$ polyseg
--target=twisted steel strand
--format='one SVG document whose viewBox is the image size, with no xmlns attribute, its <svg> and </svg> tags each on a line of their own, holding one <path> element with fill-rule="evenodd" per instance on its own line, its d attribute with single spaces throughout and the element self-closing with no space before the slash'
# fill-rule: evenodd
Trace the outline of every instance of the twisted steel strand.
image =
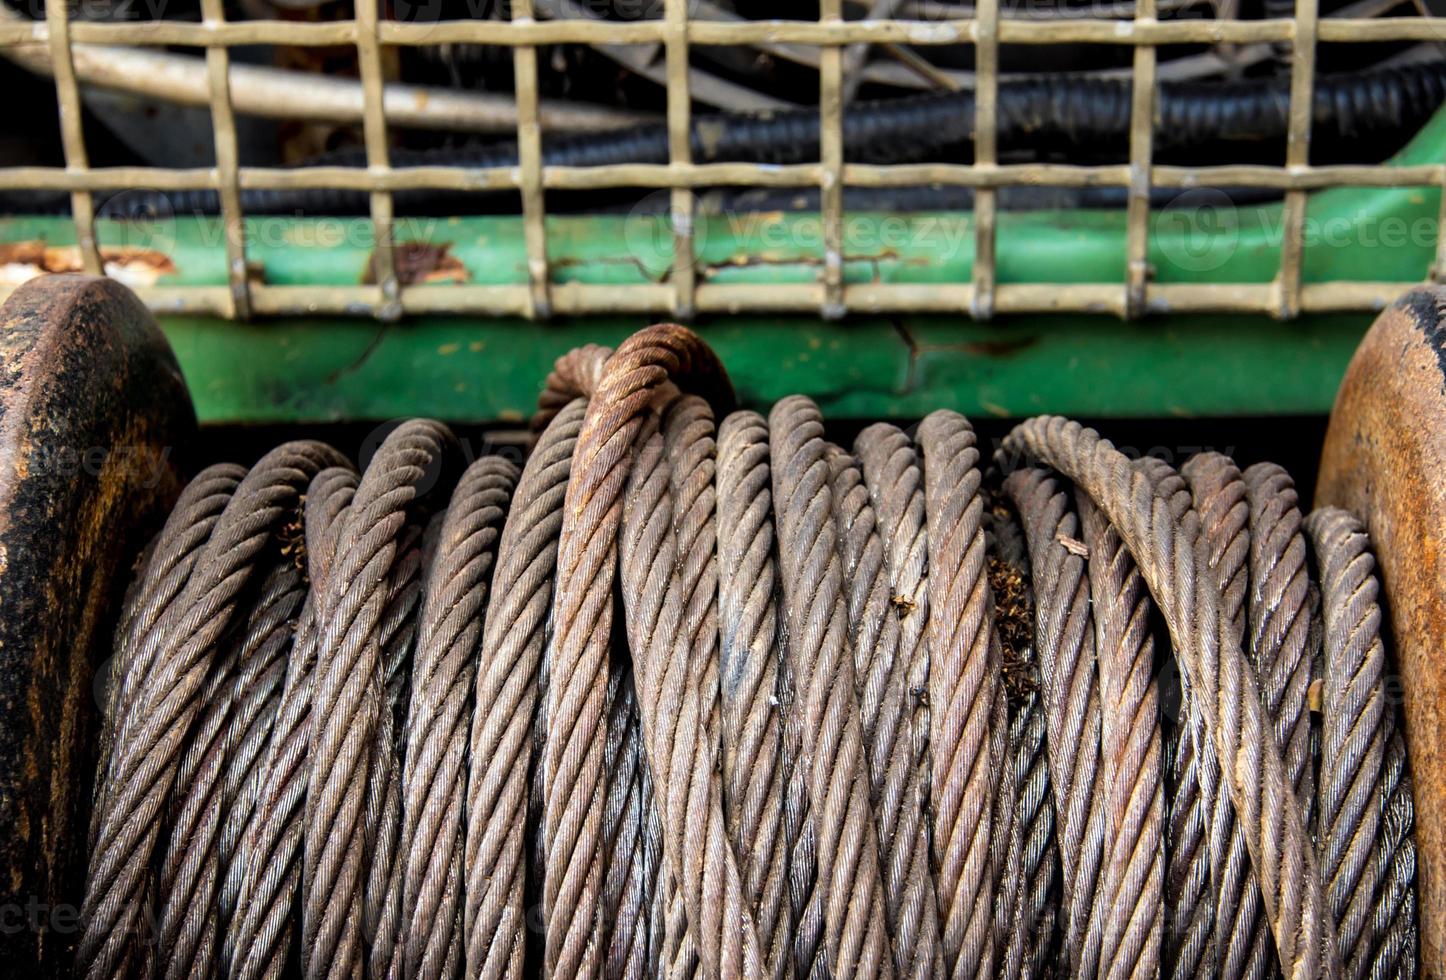
<svg viewBox="0 0 1446 980">
<path fill-rule="evenodd" d="M 1214 874 L 1211 839 L 1221 854 L 1219 831 L 1211 838 L 1212 821 L 1221 814 L 1218 766 L 1212 765 L 1213 749 L 1196 750 L 1195 733 L 1199 725 L 1189 673 L 1179 671 L 1178 712 L 1167 743 L 1166 852 L 1167 886 L 1166 970 L 1174 980 L 1208 976 L 1217 968 L 1214 882 L 1222 876 Z M 1247 519 L 1244 509 L 1236 509 L 1237 493 L 1205 493 L 1202 481 L 1221 472 L 1214 468 L 1200 469 L 1212 457 L 1209 453 L 1192 458 L 1180 474 L 1163 464 L 1155 468 L 1161 494 L 1171 502 L 1170 519 L 1179 521 L 1193 504 L 1200 516 L 1202 531 L 1218 581 L 1235 581 L 1233 569 L 1243 568 L 1243 548 L 1221 549 L 1232 541 L 1237 519 L 1242 527 Z M 1232 631 L 1244 635 L 1243 589 L 1224 589 L 1222 599 Z M 1240 491 L 1239 483 L 1227 479 L 1222 486 Z M 1191 495 L 1196 485 L 1203 491 L 1197 502 Z M 1234 814 L 1226 801 L 1224 812 Z"/>
<path fill-rule="evenodd" d="M 901 977 L 932 977 L 942 970 L 933 879 L 929 865 L 931 851 L 919 802 L 926 787 L 926 775 L 915 765 L 909 683 L 912 664 L 899 653 L 902 639 L 875 514 L 857 462 L 836 447 L 828 453 L 835 519 L 840 540 L 850 643 L 853 649 L 862 727 L 874 804 L 885 912 L 897 974 Z"/>
<path fill-rule="evenodd" d="M 319 640 L 313 698 L 313 724 L 309 749 L 302 874 L 302 966 L 307 978 L 356 976 L 362 972 L 366 861 L 373 844 L 367 821 L 385 788 L 378 783 L 385 773 L 378 761 L 378 730 L 385 710 L 381 653 L 377 631 L 388 597 L 388 579 L 408 512 L 435 474 L 429 472 L 450 448 L 451 434 L 435 423 L 409 421 L 392 432 L 378 450 L 362 478 L 336 544 L 333 572 L 318 603 Z"/>
<path fill-rule="evenodd" d="M 545 967 L 548 975 L 595 977 L 603 956 L 599 910 L 603 862 L 601 839 L 605 799 L 602 767 L 607 673 L 621 497 L 630 468 L 633 445 L 645 408 L 665 383 L 704 395 L 720 409 L 732 405 L 731 386 L 715 355 L 690 330 L 662 324 L 634 334 L 605 362 L 576 445 L 573 472 L 567 487 L 558 551 L 558 584 L 554 618 L 557 631 L 551 657 L 548 696 L 549 731 L 544 752 L 546 803 L 544 823 L 547 859 L 544 894 L 547 937 Z"/>
<path fill-rule="evenodd" d="M 1214 910 L 1206 822 L 1207 808 L 1201 800 L 1200 759 L 1195 751 L 1193 730 L 1182 695 L 1179 714 L 1165 745 L 1167 784 L 1165 815 L 1166 837 L 1166 880 L 1165 899 L 1166 929 L 1164 974 L 1176 980 L 1208 975 L 1214 967 Z"/>
<path fill-rule="evenodd" d="M 147 660 L 140 661 L 142 641 L 162 617 L 169 615 L 172 604 L 179 598 L 221 514 L 245 476 L 246 469 L 231 463 L 208 467 L 183 488 L 169 517 L 148 548 L 134 587 L 129 592 L 116 633 L 116 652 L 112 662 L 101 731 L 90 843 L 93 850 L 100 816 L 106 809 L 105 796 L 114 773 L 113 743 L 123 725 L 135 724 L 135 691 L 141 680 L 150 674 L 156 648 L 146 648 Z"/>
<path fill-rule="evenodd" d="M 233 805 L 224 785 L 227 765 L 236 751 L 236 742 L 251 720 L 246 714 L 260 709 L 254 697 L 260 675 L 277 676 L 290 642 L 291 621 L 302 602 L 301 575 L 288 558 L 281 556 L 282 564 L 269 571 L 249 609 L 233 653 L 217 663 L 217 689 L 202 701 L 207 708 L 193 731 L 179 767 L 176 782 L 178 802 L 158 881 L 160 973 L 168 977 L 201 976 L 213 973 L 219 951 L 219 907 L 215 896 L 222 876 L 221 834 L 223 814 Z"/>
<path fill-rule="evenodd" d="M 1246 643 L 1247 602 L 1251 537 L 1250 512 L 1246 484 L 1240 471 L 1232 459 L 1219 453 L 1205 452 L 1191 457 L 1179 470 L 1190 492 L 1191 503 L 1199 517 L 1202 536 L 1208 549 L 1209 565 L 1221 587 L 1224 614 Z M 1257 656 L 1253 649 L 1246 649 L 1247 657 Z"/>
<path fill-rule="evenodd" d="M 792 943 L 790 964 L 794 977 L 823 979 L 829 976 L 824 939 L 825 927 L 823 894 L 817 874 L 817 840 L 812 820 L 809 790 L 810 769 L 804 764 L 804 716 L 795 661 L 791 648 L 787 608 L 783 607 L 779 629 L 780 655 L 778 663 L 781 719 L 780 734 L 780 759 L 783 771 L 783 827 L 787 857 L 787 890 Z M 769 440 L 770 493 L 774 506 L 774 524 L 780 550 L 783 540 L 778 524 L 778 477 L 774 471 L 772 437 L 766 420 L 763 425 Z M 782 558 L 780 554 L 776 592 L 779 605 L 784 603 Z"/>
<path fill-rule="evenodd" d="M 890 599 L 900 623 L 900 656 L 908 665 L 908 690 L 914 693 L 910 723 L 914 732 L 916 765 L 928 773 L 928 740 L 929 722 L 926 698 L 921 693 L 927 686 L 930 663 L 927 639 L 928 610 L 928 539 L 923 474 L 918 452 L 907 434 L 893 425 L 881 423 L 866 427 L 856 438 L 854 447 L 877 519 L 888 572 Z"/>
<path fill-rule="evenodd" d="M 1005 739 L 1005 766 L 992 807 L 991 878 L 997 896 L 993 940 L 999 956 L 995 974 L 1003 980 L 1037 975 L 1046 955 L 1053 949 L 1053 920 L 1044 921 L 1043 912 L 1050 895 L 1056 858 L 1049 852 L 1054 817 L 1048 807 L 1048 768 L 1043 749 L 1044 722 L 1037 695 L 1037 677 L 1033 670 L 1032 624 L 1033 611 L 1028 588 L 1027 550 L 1023 535 L 1002 503 L 985 515 L 993 551 L 987 565 L 992 595 L 996 598 L 1004 625 L 994 631 L 1000 639 L 998 657 L 1003 671 L 1006 631 L 1010 632 L 1008 654 L 1015 679 L 1016 698 L 1005 697 L 1004 684 L 998 686 L 1002 706 L 990 718 L 992 738 L 997 727 Z M 1031 933 L 1036 924 L 1044 924 L 1044 933 L 1036 939 Z M 1043 802 L 1046 820 L 1037 819 Z"/>
<path fill-rule="evenodd" d="M 358 484 L 355 471 L 346 466 L 320 470 L 308 487 L 303 522 L 307 543 L 306 564 L 311 587 L 299 615 L 293 647 L 258 781 L 257 802 L 238 840 L 238 849 L 222 887 L 222 902 L 236 909 L 226 926 L 221 955 L 222 975 L 239 980 L 275 979 L 283 972 L 293 936 L 292 909 L 300 878 L 300 857 L 307 749 L 310 741 L 311 697 L 318 641 L 315 596 L 329 577 L 338 530 Z"/>
<path fill-rule="evenodd" d="M 642 441 L 629 483 L 620 538 L 621 579 L 645 745 L 657 787 L 665 857 L 677 881 L 687 915 L 687 925 L 706 975 L 727 978 L 760 975 L 762 962 L 737 863 L 724 822 L 717 753 L 708 736 L 708 699 L 699 670 L 688 662 L 696 655 L 695 639 L 687 634 L 683 556 L 678 552 L 665 437 L 648 425 L 641 432 Z"/>
<path fill-rule="evenodd" d="M 847 622 L 822 427 L 818 409 L 807 399 L 795 395 L 776 404 L 770 415 L 772 469 L 777 507 L 785 616 L 790 637 L 789 654 L 802 696 L 802 763 L 806 766 L 811 825 L 817 847 L 818 889 L 823 906 L 825 960 L 831 975 L 857 977 L 891 976 L 877 844 L 852 662 L 847 653 Z"/>
<path fill-rule="evenodd" d="M 316 471 L 340 459 L 333 450 L 318 443 L 297 442 L 284 445 L 264 456 L 240 483 L 217 522 L 177 603 L 175 613 L 156 623 L 137 646 L 136 663 L 151 667 L 134 687 L 135 723 L 117 727 L 116 762 L 100 813 L 82 910 L 83 933 L 77 951 L 77 971 L 96 978 L 122 973 L 138 928 L 147 911 L 146 876 L 160 829 L 161 809 L 169 796 L 179 760 L 177 749 L 198 711 L 197 696 L 208 675 L 213 647 L 230 624 L 238 594 L 253 572 L 256 559 L 282 517 L 295 509 L 302 488 Z"/>
<path fill-rule="evenodd" d="M 384 612 L 378 625 L 378 636 L 382 653 L 384 698 L 390 708 L 395 729 L 405 729 L 409 707 L 417 625 L 422 603 L 425 570 L 431 566 L 444 517 L 444 513 L 431 513 L 423 526 L 413 522 L 405 526 L 398 540 L 394 565 L 389 574 L 391 583 Z"/>
<path fill-rule="evenodd" d="M 1219 786 L 1219 772 L 1206 755 L 1198 756 L 1196 775 L 1203 782 L 1196 800 L 1204 809 L 1209 845 L 1214 898 L 1214 923 L 1210 968 L 1212 974 L 1233 980 L 1248 977 L 1261 980 L 1272 965 L 1269 932 L 1263 911 L 1263 901 L 1233 805 Z M 1250 594 L 1250 573 L 1257 567 L 1252 559 L 1251 514 L 1246 483 L 1232 459 L 1217 453 L 1202 453 L 1187 461 L 1181 472 L 1189 485 L 1192 502 L 1200 517 L 1202 537 L 1209 551 L 1209 565 L 1222 591 L 1224 613 L 1233 635 L 1239 637 L 1247 657 L 1259 672 L 1259 655 L 1246 632 L 1247 605 L 1254 616 L 1254 596 Z M 1192 724 L 1196 709 L 1193 694 L 1186 694 L 1184 724 Z"/>
<path fill-rule="evenodd" d="M 804 712 L 798 691 L 799 683 L 791 653 L 785 607 L 780 634 L 782 653 L 779 682 L 783 715 L 781 727 L 780 753 L 784 776 L 784 834 L 788 856 L 787 886 L 791 929 L 793 934 L 791 961 L 794 975 L 803 978 L 828 977 L 824 941 L 824 904 L 817 873 L 817 849 L 809 796 L 809 769 L 804 763 Z M 782 570 L 780 566 L 779 596 L 782 602 Z"/>
<path fill-rule="evenodd" d="M 548 612 L 551 605 L 563 501 L 586 403 L 576 398 L 560 411 L 543 432 L 520 477 L 498 547 L 492 591 L 484 622 L 471 727 L 466 808 L 464 915 L 467 976 L 490 978 L 520 975 L 524 963 L 526 926 L 524 816 L 534 826 L 538 814 L 528 814 L 528 774 L 539 770 L 540 749 L 533 734 L 539 707 Z"/>
<path fill-rule="evenodd" d="M 702 699 L 703 738 L 717 759 L 721 757 L 719 670 L 718 587 L 715 474 L 716 430 L 712 413 L 706 401 L 694 395 L 680 395 L 665 407 L 660 424 L 672 510 L 682 611 L 679 627 Z M 685 976 L 692 974 L 697 957 L 696 943 L 685 942 L 683 936 L 664 936 L 676 958 L 670 975 Z M 664 925 L 687 929 L 689 925 L 677 879 L 669 872 L 664 879 L 664 886 L 683 915 L 671 914 Z"/>
<path fill-rule="evenodd" d="M 669 482 L 682 605 L 680 626 L 695 672 L 695 682 L 702 698 L 704 736 L 716 754 L 721 748 L 720 721 L 717 534 L 715 477 L 716 429 L 713 413 L 706 400 L 694 395 L 682 395 L 667 406 L 661 421 L 663 452 Z"/>
<path fill-rule="evenodd" d="M 996 797 L 1004 763 L 1004 731 L 991 738 L 991 715 L 996 715 L 1002 694 L 991 613 L 993 605 L 987 577 L 977 450 L 973 430 L 961 415 L 940 410 L 923 419 L 917 437 L 924 462 L 929 613 L 928 625 L 931 780 L 929 797 L 933 811 L 933 844 L 944 971 L 955 978 L 988 975 L 995 970 L 993 853 L 994 815 L 988 801 Z"/>
<path fill-rule="evenodd" d="M 319 538 L 330 534 L 334 516 L 342 501 L 330 499 L 325 484 L 339 473 L 350 490 L 350 471 L 327 469 L 312 479 L 296 523 L 287 528 L 281 551 L 297 578 L 295 604 L 258 656 L 242 661 L 234 687 L 236 708 L 228 735 L 230 756 L 222 788 L 225 804 L 218 845 L 220 876 L 217 895 L 222 936 L 226 935 L 236 910 L 237 887 L 244 848 L 244 838 L 259 797 L 266 759 L 291 665 L 298 653 L 298 635 L 311 602 L 313 554 L 330 546 Z M 318 517 L 311 514 L 320 503 L 326 512 Z M 312 544 L 307 546 L 308 524 L 311 528 Z"/>
<path fill-rule="evenodd" d="M 648 976 L 649 938 L 649 894 L 646 889 L 651 883 L 644 846 L 646 814 L 641 771 L 646 767 L 632 666 L 625 658 L 615 656 L 609 675 L 607 726 L 608 740 L 605 763 L 610 776 L 604 835 L 609 857 L 604 884 L 604 906 L 608 948 L 605 975 L 610 978 L 640 978 Z"/>
<path fill-rule="evenodd" d="M 1164 869 L 1161 754 L 1157 688 L 1153 676 L 1154 647 L 1149 621 L 1151 606 L 1136 565 L 1113 528 L 1087 496 L 1079 493 L 1076 500 L 1088 555 L 1088 574 L 1094 624 L 1101 706 L 1101 760 L 1107 816 L 1104 860 L 1096 910 L 1103 917 L 1101 974 L 1109 980 L 1156 977 L 1160 975 L 1164 919 Z"/>
<path fill-rule="evenodd" d="M 1018 810 L 1014 822 L 1020 842 L 1015 865 L 1012 846 L 1009 876 L 1018 883 L 1020 915 L 1004 951 L 1004 963 L 1017 964 L 1023 977 L 1042 977 L 1056 960 L 1062 942 L 1061 903 L 1062 878 L 1058 848 L 1058 830 L 1045 743 L 1047 728 L 1045 712 L 1038 690 L 1029 693 L 1011 725 L 1011 742 L 1014 748 L 1013 766 Z"/>
<path fill-rule="evenodd" d="M 667 861 L 663 860 L 659 870 L 658 887 L 651 913 L 658 922 L 659 964 L 656 974 L 676 980 L 690 980 L 697 975 L 700 965 L 699 953 L 688 924 L 688 911 L 682 891 Z M 656 842 L 660 858 L 666 858 L 665 830 L 659 815 Z"/>
<path fill-rule="evenodd" d="M 438 980 L 456 975 L 462 960 L 459 923 L 462 912 L 463 820 L 467 742 L 466 713 L 475 677 L 476 651 L 483 627 L 483 606 L 491 579 L 494 551 L 517 475 L 516 467 L 500 457 L 483 457 L 467 468 L 453 492 L 426 575 L 412 679 L 403 789 L 401 933 L 404 976 Z"/>
<path fill-rule="evenodd" d="M 1302 517 L 1293 480 L 1276 464 L 1260 463 L 1248 467 L 1243 475 L 1250 512 L 1251 599 L 1249 606 L 1250 644 L 1261 687 L 1261 694 L 1297 796 L 1305 808 L 1308 826 L 1312 821 L 1315 776 L 1312 770 L 1309 705 L 1309 691 L 1318 638 L 1312 637 L 1310 591 Z"/>
<path fill-rule="evenodd" d="M 791 949 L 791 922 L 786 901 L 788 857 L 784 824 L 781 725 L 780 653 L 768 430 L 764 418 L 753 412 L 735 412 L 726 417 L 719 429 L 717 451 L 717 544 L 720 567 L 726 571 L 719 583 L 721 755 L 725 808 L 755 920 L 767 977 L 782 980 L 787 975 Z"/>
<path fill-rule="evenodd" d="M 402 905 L 404 858 L 401 840 L 403 812 L 403 734 L 407 730 L 412 664 L 424 593 L 424 570 L 433 559 L 446 512 L 432 512 L 432 498 L 425 494 L 415 502 L 397 542 L 396 553 L 389 573 L 385 604 L 374 634 L 379 651 L 381 707 L 378 716 L 364 816 L 365 839 L 370 842 L 363 887 L 363 930 L 368 943 L 366 973 L 377 978 L 400 978 L 404 972 L 401 947 L 403 926 Z"/>
<path fill-rule="evenodd" d="M 995 820 L 996 834 L 1008 828 L 996 889 L 1008 917 L 997 921 L 1002 977 L 1045 977 L 1056 961 L 1062 939 L 1059 918 L 1061 872 L 1048 759 L 1045 749 L 1046 718 L 1039 694 L 1038 665 L 1033 643 L 1034 604 L 1030 588 L 1027 539 L 1003 500 L 987 517 L 996 553 L 989 565 L 991 589 L 1001 606 L 996 625 L 1006 625 L 1012 634 L 1009 667 L 1012 677 L 1008 725 L 1009 779 L 1002 785 L 996 801 Z"/>
<path fill-rule="evenodd" d="M 438 522 L 435 514 L 425 533 L 416 524 L 407 524 L 398 540 L 396 557 L 388 575 L 386 604 L 376 631 L 376 642 L 380 650 L 380 698 L 364 817 L 364 835 L 369 844 L 363 888 L 363 930 L 368 941 L 367 972 L 374 977 L 392 978 L 400 974 L 399 948 L 401 928 L 402 867 L 399 852 L 402 814 L 401 748 L 398 732 L 404 726 L 402 697 L 408 686 L 404 667 L 411 657 L 421 597 L 421 551 Z"/>
<path fill-rule="evenodd" d="M 1329 906 L 1337 927 L 1337 944 L 1349 978 L 1369 976 L 1378 929 L 1372 918 L 1384 868 L 1376 860 L 1383 800 L 1381 785 L 1386 758 L 1387 726 L 1384 681 L 1386 655 L 1381 636 L 1382 615 L 1377 600 L 1379 589 L 1363 525 L 1344 511 L 1332 508 L 1315 511 L 1305 522 L 1319 570 L 1323 596 L 1324 656 L 1319 806 L 1321 870 Z"/>
<path fill-rule="evenodd" d="M 290 660 L 295 654 L 299 619 L 306 608 L 307 594 L 303 570 L 304 556 L 295 556 L 297 573 L 302 576 L 296 611 L 283 623 L 284 629 L 271 637 L 276 656 L 258 656 L 243 665 L 236 683 L 238 709 L 232 723 L 231 743 L 233 747 L 222 789 L 225 806 L 218 844 L 221 880 L 217 897 L 222 935 L 235 914 L 235 892 L 227 888 L 225 883 L 231 881 L 243 847 L 242 840 L 258 799 L 266 754 L 279 711 Z"/>
<path fill-rule="evenodd" d="M 1035 646 L 1039 662 L 1040 690 L 1047 726 L 1047 745 L 1058 825 L 1058 845 L 1064 876 L 1064 923 L 1071 970 L 1084 977 L 1096 974 L 1100 953 L 1100 920 L 1092 914 L 1103 848 L 1105 817 L 1099 783 L 1100 708 L 1094 644 L 1095 639 L 1084 556 L 1079 554 L 1079 519 L 1069 506 L 1069 495 L 1044 471 L 1032 468 L 1013 471 L 1004 481 L 1004 490 L 1013 500 L 1028 542 L 1036 608 Z"/>
<path fill-rule="evenodd" d="M 891 603 L 899 621 L 900 635 L 898 656 L 905 665 L 905 690 L 910 701 L 905 710 L 915 788 L 908 793 L 911 808 L 921 817 L 919 832 L 926 840 L 931 828 L 927 817 L 931 774 L 929 743 L 930 722 L 927 699 L 929 670 L 927 561 L 928 541 L 922 470 L 917 450 L 907 435 L 895 427 L 881 423 L 864 429 L 854 443 L 877 519 L 887 567 Z M 938 920 L 937 891 L 931 891 L 927 912 Z M 932 843 L 926 843 L 926 853 L 932 861 Z M 936 889 L 930 868 L 931 889 Z M 942 973 L 942 961 L 935 972 Z"/>
<path fill-rule="evenodd" d="M 1370 973 L 1372 980 L 1394 977 L 1414 980 L 1419 970 L 1419 943 L 1415 881 L 1417 872 L 1415 847 L 1412 832 L 1414 821 L 1414 805 L 1404 739 L 1399 725 L 1393 722 L 1388 740 L 1381 789 L 1381 831 L 1376 850 L 1377 878 L 1380 883 L 1372 920 L 1378 939 Z"/>
<path fill-rule="evenodd" d="M 643 859 L 644 882 L 642 886 L 646 910 L 647 960 L 647 975 L 654 977 L 667 976 L 666 967 L 674 962 L 666 948 L 666 920 L 672 898 L 676 898 L 676 890 L 671 898 L 664 893 L 663 880 L 668 872 L 663 852 L 663 830 L 650 765 L 640 765 L 640 806 L 642 810 L 642 828 L 641 851 Z"/>
<path fill-rule="evenodd" d="M 380 651 L 382 708 L 378 716 L 364 822 L 366 840 L 371 842 L 363 890 L 363 929 L 369 942 L 367 972 L 374 977 L 395 978 L 402 972 L 401 953 L 403 871 L 401 847 L 402 818 L 402 757 L 404 750 L 399 733 L 405 732 L 410 701 L 410 673 L 423 592 L 423 568 L 431 562 L 444 514 L 427 512 L 428 508 L 419 502 L 415 517 L 410 517 L 398 540 L 384 610 L 375 630 Z"/>
<path fill-rule="evenodd" d="M 1224 621 L 1220 588 L 1205 571 L 1208 560 L 1197 515 L 1189 511 L 1178 522 L 1171 517 L 1171 501 L 1160 495 L 1158 483 L 1146 469 L 1135 466 L 1092 431 L 1053 416 L 1024 422 L 1005 440 L 1005 447 L 1031 452 L 1082 487 L 1109 517 L 1134 556 L 1162 611 L 1186 670 L 1200 696 L 1199 744 L 1208 736 L 1216 750 L 1256 868 L 1282 967 L 1290 978 L 1338 977 L 1341 967 L 1330 924 L 1324 912 L 1320 875 L 1301 807 L 1291 787 L 1278 746 L 1270 736 L 1261 701 L 1249 689 L 1243 652 Z"/>
</svg>

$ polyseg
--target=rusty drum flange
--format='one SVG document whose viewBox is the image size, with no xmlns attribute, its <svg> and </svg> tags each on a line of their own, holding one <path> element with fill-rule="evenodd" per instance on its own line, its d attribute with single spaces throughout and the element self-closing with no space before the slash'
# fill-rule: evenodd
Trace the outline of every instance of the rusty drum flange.
<svg viewBox="0 0 1446 980">
<path fill-rule="evenodd" d="M 1395 645 L 1416 805 L 1422 965 L 1424 977 L 1446 978 L 1446 287 L 1412 290 L 1378 318 L 1353 357 L 1336 399 L 1323 450 L 1316 503 L 1344 507 L 1364 520 L 1370 532 L 1381 571 Z"/>
<path fill-rule="evenodd" d="M 108 653 L 118 601 L 130 576 L 129 559 L 164 517 L 179 488 L 176 453 L 195 435 L 195 415 L 175 358 L 153 318 L 129 290 L 107 279 L 67 274 L 34 280 L 18 289 L 0 309 L 0 938 L 0 975 L 55 976 L 77 934 L 98 705 L 95 689 L 96 668 Z"/>
</svg>

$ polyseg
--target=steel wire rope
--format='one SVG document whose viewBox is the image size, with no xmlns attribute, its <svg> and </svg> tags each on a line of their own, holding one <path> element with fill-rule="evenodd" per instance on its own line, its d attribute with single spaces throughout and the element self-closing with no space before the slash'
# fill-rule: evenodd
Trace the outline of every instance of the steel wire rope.
<svg viewBox="0 0 1446 980">
<path fill-rule="evenodd" d="M 1089 429 L 1048 417 L 1021 424 L 985 465 L 966 419 L 938 411 L 910 433 L 886 424 L 865 428 L 849 451 L 831 442 L 816 404 L 787 397 L 768 416 L 734 411 L 722 365 L 693 333 L 669 325 L 563 357 L 545 383 L 526 465 L 485 454 L 457 475 L 455 438 L 439 423 L 404 422 L 359 472 L 320 443 L 288 443 L 251 468 L 213 466 L 187 486 L 127 592 L 108 692 L 79 965 L 88 976 L 355 977 L 676 976 L 1249 976 L 1384 978 L 1415 975 L 1417 916 L 1409 765 L 1393 700 L 1374 563 L 1360 523 L 1338 510 L 1304 516 L 1284 471 L 1206 454 L 1183 467 L 1127 458 Z M 1182 672 L 1181 713 L 1172 719 L 1157 668 L 1173 659 Z"/>
</svg>

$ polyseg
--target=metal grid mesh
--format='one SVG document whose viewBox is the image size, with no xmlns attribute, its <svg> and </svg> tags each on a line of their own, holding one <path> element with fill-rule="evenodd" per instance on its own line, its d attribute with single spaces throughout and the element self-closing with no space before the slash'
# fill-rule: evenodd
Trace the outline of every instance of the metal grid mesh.
<svg viewBox="0 0 1446 980">
<path fill-rule="evenodd" d="M 1307 194 L 1322 187 L 1446 187 L 1446 163 L 1392 167 L 1308 163 L 1316 43 L 1438 41 L 1446 36 L 1446 17 L 1318 19 L 1317 0 L 1297 0 L 1295 18 L 1253 21 L 1156 19 L 1157 0 L 1137 0 L 1133 21 L 1002 19 L 998 0 L 978 0 L 973 18 L 943 21 L 843 20 L 840 0 L 821 0 L 819 21 L 690 21 L 686 0 L 666 0 L 662 19 L 630 22 L 533 19 L 532 0 L 513 0 L 511 22 L 464 20 L 419 24 L 380 19 L 374 0 L 358 0 L 355 20 L 337 22 L 225 21 L 222 0 L 204 0 L 202 22 L 72 23 L 65 0 L 46 0 L 44 21 L 0 24 L 0 46 L 47 43 L 56 85 L 66 167 L 0 167 L 0 188 L 69 191 L 83 268 L 101 271 L 92 192 L 141 186 L 218 191 L 230 287 L 160 286 L 137 290 L 157 310 L 233 316 L 368 312 L 388 320 L 406 313 L 447 312 L 544 317 L 556 314 L 645 313 L 687 318 L 698 312 L 791 311 L 838 317 L 851 311 L 1000 313 L 1107 312 L 1130 318 L 1152 310 L 1263 313 L 1288 319 L 1303 312 L 1375 310 L 1406 288 L 1402 282 L 1301 282 Z M 1247 43 L 1285 45 L 1293 56 L 1286 165 L 1227 165 L 1195 168 L 1152 164 L 1157 45 Z M 999 164 L 996 153 L 999 46 L 1066 44 L 1133 46 L 1132 112 L 1128 165 Z M 215 146 L 215 168 L 89 167 L 72 48 L 75 43 L 148 46 L 178 45 L 205 48 Z M 516 89 L 518 167 L 389 167 L 381 48 L 477 43 L 512 47 Z M 355 45 L 361 74 L 367 167 L 258 168 L 240 166 L 229 78 L 229 47 L 254 44 L 301 46 Z M 927 46 L 967 43 L 976 46 L 976 144 L 973 164 L 845 164 L 841 123 L 847 47 L 889 43 Z M 583 167 L 543 166 L 535 48 L 561 43 L 664 46 L 670 163 Z M 819 47 L 820 162 L 785 166 L 691 162 L 688 47 L 761 43 Z M 925 183 L 975 188 L 975 258 L 969 283 L 850 283 L 843 276 L 844 187 L 906 187 Z M 1284 201 L 1279 269 L 1270 283 L 1152 283 L 1147 260 L 1151 188 L 1226 187 L 1281 189 Z M 1125 188 L 1127 197 L 1125 282 L 1069 284 L 996 281 L 996 190 L 1011 185 Z M 368 191 L 376 267 L 371 286 L 266 286 L 248 279 L 240 190 L 322 188 Z M 402 286 L 394 258 L 392 192 L 403 190 L 520 190 L 527 263 L 525 284 Z M 819 279 L 814 283 L 740 284 L 696 281 L 692 188 L 706 185 L 819 188 L 824 252 Z M 549 189 L 670 188 L 675 261 L 665 282 L 630 285 L 554 282 L 547 252 L 544 193 Z M 1446 276 L 1446 240 L 1438 234 L 1433 277 Z"/>
</svg>

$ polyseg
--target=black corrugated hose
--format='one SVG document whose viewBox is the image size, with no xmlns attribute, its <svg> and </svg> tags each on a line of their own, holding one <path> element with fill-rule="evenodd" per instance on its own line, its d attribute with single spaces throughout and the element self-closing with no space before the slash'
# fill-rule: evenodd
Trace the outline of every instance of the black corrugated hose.
<svg viewBox="0 0 1446 980">
<path fill-rule="evenodd" d="M 999 150 L 1063 156 L 1075 162 L 1104 158 L 1123 159 L 1128 138 L 1131 96 L 1129 79 L 1100 79 L 1061 74 L 1000 83 L 998 112 Z M 1157 156 L 1200 148 L 1281 141 L 1288 129 L 1289 79 L 1160 84 L 1155 128 Z M 1318 143 L 1363 140 L 1414 131 L 1446 100 L 1446 60 L 1318 79 L 1313 93 L 1313 139 Z M 968 155 L 974 114 L 973 93 L 952 93 L 855 104 L 844 112 L 845 157 L 851 161 L 881 163 Z M 694 118 L 692 129 L 693 160 L 791 164 L 818 160 L 820 120 L 816 109 L 757 116 L 722 114 Z M 548 166 L 588 166 L 668 162 L 667 128 L 660 124 L 602 136 L 573 137 L 546 142 L 543 153 Z M 243 209 L 250 214 L 365 214 L 369 199 L 367 193 L 336 189 L 274 190 L 249 189 L 242 192 Z M 116 193 L 99 203 L 102 216 L 137 218 L 218 211 L 217 194 L 208 190 L 172 191 L 140 189 Z M 393 167 L 436 165 L 484 168 L 516 165 L 516 147 L 510 143 L 489 146 L 393 151 Z M 486 194 L 424 190 L 395 193 L 396 212 L 403 214 L 446 214 L 470 211 Z M 310 165 L 365 166 L 362 150 L 347 150 L 315 159 Z M 32 193 L 6 210 L 43 211 Z M 55 205 L 68 208 L 63 195 L 56 195 Z"/>
</svg>

